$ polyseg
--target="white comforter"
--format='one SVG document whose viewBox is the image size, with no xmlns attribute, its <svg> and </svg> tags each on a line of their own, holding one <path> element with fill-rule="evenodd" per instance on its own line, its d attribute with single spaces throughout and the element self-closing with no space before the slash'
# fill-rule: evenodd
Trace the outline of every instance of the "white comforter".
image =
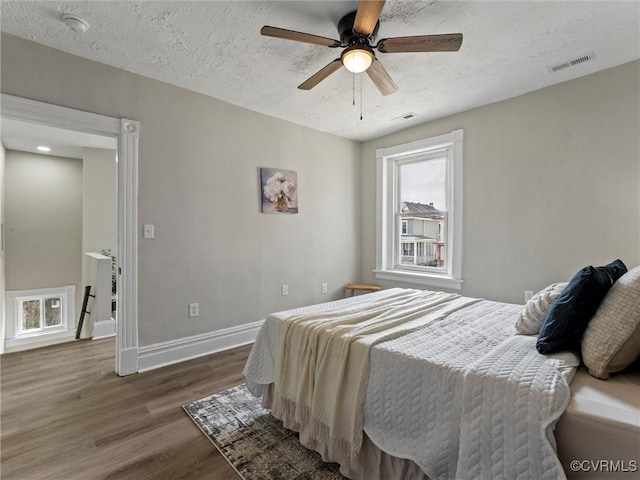
<svg viewBox="0 0 640 480">
<path fill-rule="evenodd" d="M 553 479 L 564 478 L 564 473 L 556 455 L 552 427 L 568 404 L 570 392 L 568 382 L 578 362 L 574 355 L 541 356 L 535 349 L 535 337 L 515 336 L 512 326 L 521 306 L 485 301 L 480 301 L 418 330 L 374 346 L 370 354 L 370 371 L 364 406 L 364 431 L 379 448 L 393 455 L 413 460 L 433 479 L 514 479 L 518 478 Z M 343 304 L 347 305 L 398 293 L 396 288 L 378 293 L 280 313 L 269 317 L 260 331 L 244 371 L 248 389 L 259 396 L 264 386 L 273 382 L 278 320 L 288 315 L 321 310 Z"/>
</svg>

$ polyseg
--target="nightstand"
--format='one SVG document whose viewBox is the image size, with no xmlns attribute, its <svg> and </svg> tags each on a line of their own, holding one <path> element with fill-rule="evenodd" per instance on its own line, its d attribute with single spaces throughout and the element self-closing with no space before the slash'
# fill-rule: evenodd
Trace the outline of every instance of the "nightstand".
<svg viewBox="0 0 640 480">
<path fill-rule="evenodd" d="M 380 290 L 380 286 L 373 284 L 360 284 L 352 283 L 345 286 L 346 293 L 349 298 L 355 295 L 356 291 L 363 291 L 368 293 L 375 292 Z"/>
</svg>

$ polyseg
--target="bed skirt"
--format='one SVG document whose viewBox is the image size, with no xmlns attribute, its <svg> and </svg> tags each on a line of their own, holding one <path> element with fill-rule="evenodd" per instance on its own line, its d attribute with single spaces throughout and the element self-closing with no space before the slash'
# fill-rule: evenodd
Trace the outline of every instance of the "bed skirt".
<svg viewBox="0 0 640 480">
<path fill-rule="evenodd" d="M 346 477 L 353 480 L 429 480 L 429 478 L 413 460 L 395 457 L 383 451 L 374 444 L 364 432 L 359 462 L 360 467 L 356 472 L 349 467 L 347 455 L 342 458 L 330 458 L 327 454 L 327 446 L 315 441 L 310 437 L 308 429 L 289 418 L 281 418 L 285 427 L 299 433 L 300 443 L 306 447 L 319 453 L 325 462 L 332 462 L 340 464 L 340 472 Z M 263 407 L 271 410 L 273 389 L 273 384 L 264 387 L 262 401 Z"/>
</svg>

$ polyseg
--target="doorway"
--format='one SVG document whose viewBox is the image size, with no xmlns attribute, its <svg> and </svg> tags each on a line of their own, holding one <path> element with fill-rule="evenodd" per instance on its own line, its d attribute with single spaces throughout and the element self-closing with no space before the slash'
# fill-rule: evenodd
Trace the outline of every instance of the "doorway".
<svg viewBox="0 0 640 480">
<path fill-rule="evenodd" d="M 1 115 L 3 123 L 21 122 L 33 125 L 39 128 L 61 129 L 90 137 L 101 138 L 116 147 L 117 176 L 117 248 L 118 253 L 113 270 L 117 277 L 117 292 L 115 300 L 117 307 L 115 372 L 119 375 L 127 375 L 137 372 L 137 352 L 138 348 L 137 327 L 137 169 L 139 124 L 135 121 L 99 115 L 3 94 Z M 0 289 L 2 324 L 0 331 L 0 349 L 4 350 L 8 322 L 13 321 L 6 316 L 7 307 L 4 301 L 5 287 L 4 282 L 0 282 Z M 0 268 L 3 277 L 5 267 L 4 248 L 5 244 L 4 217 L 2 217 L 2 255 L 0 255 Z M 40 300 L 38 304 L 53 310 L 58 305 L 57 300 Z M 42 315 L 44 327 L 49 322 Z M 30 306 L 35 306 L 37 301 L 33 300 Z"/>
</svg>

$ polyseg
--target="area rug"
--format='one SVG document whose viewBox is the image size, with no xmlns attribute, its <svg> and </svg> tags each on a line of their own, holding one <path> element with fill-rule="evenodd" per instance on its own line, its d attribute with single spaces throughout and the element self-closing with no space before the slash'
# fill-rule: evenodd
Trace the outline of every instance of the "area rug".
<svg viewBox="0 0 640 480">
<path fill-rule="evenodd" d="M 304 447 L 300 444 L 296 433 L 284 428 L 281 422 L 270 415 L 269 411 L 261 407 L 260 400 L 249 393 L 244 384 L 232 388 L 183 406 L 184 410 L 242 478 L 246 480 L 344 480 L 337 464 L 323 462 L 319 454 Z"/>
</svg>

